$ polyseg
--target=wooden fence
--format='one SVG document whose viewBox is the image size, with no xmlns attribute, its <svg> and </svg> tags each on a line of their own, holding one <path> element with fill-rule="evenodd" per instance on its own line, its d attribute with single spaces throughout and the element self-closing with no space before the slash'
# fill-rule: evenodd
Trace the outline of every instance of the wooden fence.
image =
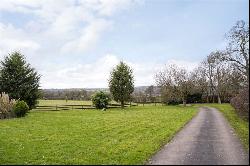
<svg viewBox="0 0 250 166">
<path fill-rule="evenodd" d="M 32 110 L 43 111 L 53 111 L 70 110 L 82 110 L 91 109 L 95 109 L 95 107 L 91 105 L 53 105 L 55 106 L 51 105 L 47 105 L 49 106 L 38 106 L 34 109 Z M 122 106 L 119 104 L 112 104 L 108 105 L 108 108 L 119 108 Z M 137 106 L 134 104 L 126 104 L 125 107 L 132 106 Z"/>
</svg>

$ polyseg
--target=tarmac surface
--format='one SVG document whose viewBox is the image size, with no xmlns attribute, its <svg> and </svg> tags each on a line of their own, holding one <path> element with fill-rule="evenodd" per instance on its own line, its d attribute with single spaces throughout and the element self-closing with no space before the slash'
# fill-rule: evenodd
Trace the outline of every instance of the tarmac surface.
<svg viewBox="0 0 250 166">
<path fill-rule="evenodd" d="M 245 150 L 240 142 L 239 138 L 235 135 L 234 131 L 230 126 L 224 117 L 221 112 L 220 112 L 214 108 L 202 107 L 197 115 L 179 132 L 176 135 L 171 142 L 167 144 L 149 160 L 148 165 L 249 165 L 249 158 L 248 154 Z"/>
</svg>

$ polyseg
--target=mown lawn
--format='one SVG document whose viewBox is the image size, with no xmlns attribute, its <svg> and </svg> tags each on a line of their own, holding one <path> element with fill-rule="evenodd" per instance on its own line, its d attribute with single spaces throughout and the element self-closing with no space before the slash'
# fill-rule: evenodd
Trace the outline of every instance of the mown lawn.
<svg viewBox="0 0 250 166">
<path fill-rule="evenodd" d="M 237 134 L 242 142 L 242 143 L 247 150 L 249 151 L 249 122 L 245 120 L 244 120 L 238 116 L 238 115 L 235 111 L 233 107 L 229 104 L 204 104 L 204 106 L 207 106 L 216 108 L 223 113 L 223 114 Z M 200 104 L 199 106 L 201 106 Z"/>
<path fill-rule="evenodd" d="M 16 119 L 0 120 L 0 164 L 144 164 L 160 147 L 171 139 L 177 131 L 197 113 L 197 108 L 191 107 L 184 108 L 179 106 L 149 106 L 141 107 L 130 107 L 124 110 L 118 109 L 110 109 L 104 112 L 97 110 L 86 110 L 82 111 L 78 110 L 62 111 L 31 111 L 27 117 Z"/>
</svg>

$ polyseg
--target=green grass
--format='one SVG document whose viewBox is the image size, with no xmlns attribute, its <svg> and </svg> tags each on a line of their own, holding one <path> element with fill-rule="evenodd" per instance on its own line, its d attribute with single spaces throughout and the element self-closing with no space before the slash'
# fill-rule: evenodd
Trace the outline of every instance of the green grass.
<svg viewBox="0 0 250 166">
<path fill-rule="evenodd" d="M 163 145 L 172 139 L 175 133 L 179 130 L 197 113 L 197 109 L 193 107 L 184 108 L 179 106 L 146 106 L 142 107 L 131 107 L 124 110 L 118 109 L 109 109 L 108 111 L 92 110 L 87 110 L 83 111 L 79 110 L 61 111 L 32 111 L 24 118 L 9 119 L 0 121 L 0 164 L 143 164 Z"/>
<path fill-rule="evenodd" d="M 68 100 L 66 103 L 66 100 L 38 100 L 38 105 L 41 106 L 48 106 L 63 105 L 92 105 L 92 102 L 91 101 L 87 101 L 73 100 Z"/>
<path fill-rule="evenodd" d="M 49 106 L 64 105 L 92 105 L 92 101 L 88 101 L 76 100 L 68 100 L 66 103 L 66 100 L 38 100 L 38 106 Z M 112 104 L 117 104 L 117 102 L 113 101 L 109 102 Z M 134 104 L 136 103 L 131 103 Z M 152 103 L 151 105 L 153 105 Z"/>
<path fill-rule="evenodd" d="M 221 111 L 237 134 L 245 148 L 249 151 L 249 122 L 245 120 L 244 120 L 238 116 L 238 115 L 235 111 L 233 107 L 229 104 L 203 104 L 210 107 L 212 107 L 216 108 L 220 111 Z"/>
</svg>

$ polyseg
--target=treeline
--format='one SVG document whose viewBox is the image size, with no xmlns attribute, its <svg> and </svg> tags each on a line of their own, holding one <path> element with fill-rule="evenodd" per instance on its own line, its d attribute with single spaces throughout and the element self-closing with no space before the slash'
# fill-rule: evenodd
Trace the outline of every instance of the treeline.
<svg viewBox="0 0 250 166">
<path fill-rule="evenodd" d="M 157 85 L 161 87 L 161 95 L 164 102 L 176 101 L 177 102 L 183 102 L 184 105 L 188 102 L 208 102 L 206 103 L 214 102 L 212 103 L 230 102 L 230 99 L 235 96 L 243 89 L 248 87 L 249 83 L 249 28 L 247 24 L 243 21 L 238 21 L 235 26 L 231 29 L 227 35 L 227 47 L 223 50 L 217 50 L 209 54 L 199 65 L 199 66 L 192 71 L 188 71 L 187 69 L 179 67 L 175 64 L 167 66 L 161 71 L 156 74 L 156 81 Z"/>
<path fill-rule="evenodd" d="M 192 71 L 188 71 L 187 69 L 179 67 L 175 64 L 167 66 L 163 70 L 158 72 L 155 77 L 157 85 L 161 87 L 161 98 L 164 103 L 182 103 L 186 106 L 186 103 L 200 102 L 213 103 L 231 102 L 232 105 L 240 111 L 243 111 L 248 114 L 249 110 L 249 34 L 249 25 L 242 21 L 238 21 L 226 35 L 227 45 L 224 50 L 216 50 L 210 53 L 199 65 L 199 66 Z"/>
</svg>

